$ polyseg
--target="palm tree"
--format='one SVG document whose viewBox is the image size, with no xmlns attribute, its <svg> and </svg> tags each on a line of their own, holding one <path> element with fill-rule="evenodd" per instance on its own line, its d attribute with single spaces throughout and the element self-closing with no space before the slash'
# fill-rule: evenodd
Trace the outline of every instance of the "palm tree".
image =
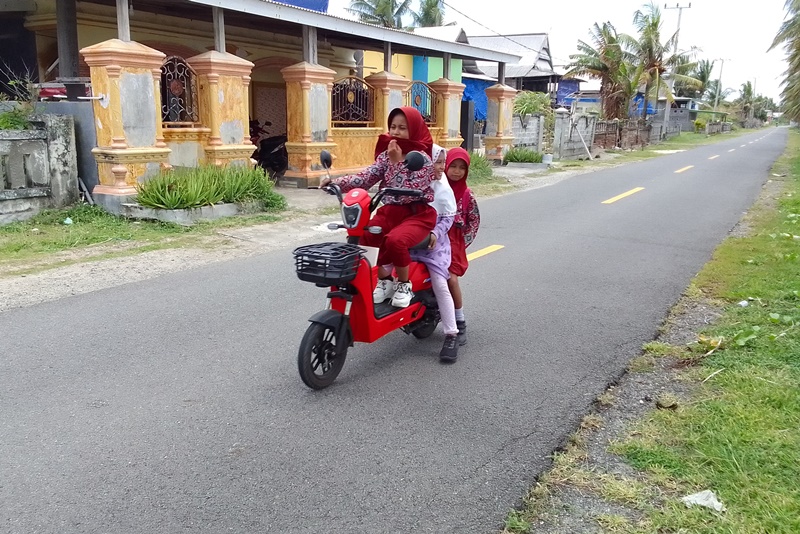
<svg viewBox="0 0 800 534">
<path fill-rule="evenodd" d="M 613 118 L 626 118 L 630 117 L 632 113 L 631 104 L 639 89 L 643 75 L 643 67 L 641 64 L 637 65 L 626 61 L 621 64 L 617 72 L 614 76 L 614 91 L 609 95 L 617 112 Z"/>
<path fill-rule="evenodd" d="M 800 0 L 786 0 L 785 7 L 787 14 L 769 50 L 771 50 L 782 44 L 787 56 L 788 69 L 784 73 L 786 77 L 782 83 L 783 87 L 781 95 L 783 102 L 783 111 L 792 120 L 800 120 Z"/>
<path fill-rule="evenodd" d="M 645 86 L 644 97 L 643 116 L 646 117 L 648 101 L 653 98 L 657 102 L 659 94 L 665 94 L 668 102 L 675 101 L 669 86 L 664 79 L 664 73 L 670 70 L 672 79 L 679 82 L 695 85 L 699 83 L 695 78 L 679 73 L 683 69 L 692 68 L 691 57 L 697 52 L 693 47 L 689 52 L 679 53 L 673 53 L 678 33 L 672 35 L 666 42 L 661 42 L 661 31 L 662 23 L 661 12 L 657 5 L 652 1 L 644 6 L 644 10 L 637 10 L 634 15 L 634 25 L 638 32 L 638 38 L 622 34 L 619 39 L 637 58 L 639 63 L 642 67 L 642 82 Z"/>
<path fill-rule="evenodd" d="M 610 22 L 606 22 L 601 25 L 595 23 L 590 33 L 591 39 L 591 44 L 581 40 L 577 43 L 578 53 L 570 55 L 571 62 L 567 67 L 566 77 L 588 76 L 598 79 L 600 83 L 601 106 L 603 117 L 607 119 L 620 118 L 619 102 L 614 96 L 618 91 L 616 78 L 621 65 L 626 61 L 627 54 L 622 48 L 617 31 Z"/>
<path fill-rule="evenodd" d="M 411 0 L 351 0 L 348 10 L 352 13 L 357 15 L 360 21 L 367 23 L 390 28 L 403 28 L 402 19 L 405 15 L 411 14 Z"/>
<path fill-rule="evenodd" d="M 753 105 L 755 100 L 755 96 L 752 84 L 749 80 L 741 85 L 740 94 L 739 98 L 734 102 L 740 106 L 742 118 L 744 120 L 749 119 L 753 110 Z"/>
<path fill-rule="evenodd" d="M 690 76 L 699 82 L 695 84 L 683 82 L 677 82 L 675 85 L 675 95 L 680 96 L 698 98 L 704 98 L 711 82 L 711 77 L 715 62 L 710 60 L 702 60 L 697 62 L 693 69 L 683 66 L 677 69 L 677 74 L 686 75 Z"/>
<path fill-rule="evenodd" d="M 724 103 L 727 97 L 731 95 L 734 91 L 732 88 L 719 88 L 719 95 L 717 95 L 717 89 L 720 83 L 718 79 L 715 80 L 709 80 L 703 100 L 708 107 L 713 107 L 718 98 L 720 103 Z"/>
<path fill-rule="evenodd" d="M 420 27 L 431 27 L 444 25 L 444 5 L 442 0 L 420 0 L 419 12 L 413 13 L 414 25 Z"/>
</svg>

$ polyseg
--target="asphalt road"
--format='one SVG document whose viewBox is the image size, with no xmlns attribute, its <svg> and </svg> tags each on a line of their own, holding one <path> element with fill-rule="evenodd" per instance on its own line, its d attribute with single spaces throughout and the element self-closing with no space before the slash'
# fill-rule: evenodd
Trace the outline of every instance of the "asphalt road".
<svg viewBox="0 0 800 534">
<path fill-rule="evenodd" d="M 271 532 L 290 533 L 498 532 L 506 514 L 547 466 L 549 455 L 574 429 L 593 401 L 653 336 L 672 304 L 757 196 L 787 138 L 786 129 L 770 129 L 688 151 L 568 179 L 553 186 L 481 201 L 483 224 L 473 250 L 497 244 L 505 248 L 473 261 L 464 283 L 469 339 L 455 366 L 439 365 L 440 334 L 422 342 L 400 333 L 351 349 L 343 372 L 332 388 L 315 393 L 300 383 L 295 364 L 296 351 L 310 315 L 322 307 L 325 291 L 296 279 L 289 249 L 209 266 L 0 314 L 0 532 L 82 533 Z M 644 188 L 614 202 L 602 203 L 635 188 Z"/>
</svg>

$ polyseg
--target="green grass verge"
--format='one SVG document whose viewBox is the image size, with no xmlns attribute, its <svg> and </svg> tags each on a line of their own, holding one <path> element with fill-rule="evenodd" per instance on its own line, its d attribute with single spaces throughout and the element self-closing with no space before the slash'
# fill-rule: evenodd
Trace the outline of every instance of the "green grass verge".
<svg viewBox="0 0 800 534">
<path fill-rule="evenodd" d="M 727 239 L 716 251 L 708 265 L 698 275 L 694 283 L 707 296 L 728 303 L 722 319 L 701 334 L 720 347 L 704 358 L 698 358 L 701 374 L 710 379 L 700 385 L 694 401 L 676 411 L 655 411 L 625 440 L 613 448 L 635 467 L 647 473 L 659 473 L 678 485 L 670 500 L 645 512 L 653 532 L 753 532 L 800 532 L 800 326 L 800 221 L 800 133 L 792 131 L 787 151 L 790 174 L 775 210 L 763 212 L 755 219 L 751 237 Z M 705 489 L 712 489 L 729 510 L 721 514 L 702 508 L 686 509 L 677 496 Z M 701 356 L 709 351 L 709 345 L 698 345 L 692 349 Z M 746 300 L 750 303 L 745 308 L 737 303 Z M 652 345 L 657 353 L 662 347 Z"/>
<path fill-rule="evenodd" d="M 158 248 L 173 248 L 195 244 L 200 238 L 211 235 L 218 229 L 239 227 L 278 221 L 283 218 L 281 214 L 272 212 L 245 215 L 196 224 L 190 227 L 154 221 L 134 221 L 109 214 L 99 207 L 82 204 L 66 209 L 45 211 L 27 221 L 0 226 L 0 266 L 12 267 L 26 262 L 41 260 L 57 253 L 80 250 L 103 245 L 134 248 L 141 252 Z M 104 250 L 95 255 L 90 255 L 92 260 L 107 256 L 108 251 Z"/>
</svg>

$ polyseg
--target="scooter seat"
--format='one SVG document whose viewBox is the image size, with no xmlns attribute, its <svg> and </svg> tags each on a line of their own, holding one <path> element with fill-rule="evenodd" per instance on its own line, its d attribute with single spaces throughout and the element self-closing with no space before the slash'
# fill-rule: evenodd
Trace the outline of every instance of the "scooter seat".
<svg viewBox="0 0 800 534">
<path fill-rule="evenodd" d="M 431 236 L 431 234 L 428 234 L 428 235 L 423 241 L 412 247 L 410 247 L 410 250 L 424 250 L 428 248 L 430 244 Z"/>
</svg>

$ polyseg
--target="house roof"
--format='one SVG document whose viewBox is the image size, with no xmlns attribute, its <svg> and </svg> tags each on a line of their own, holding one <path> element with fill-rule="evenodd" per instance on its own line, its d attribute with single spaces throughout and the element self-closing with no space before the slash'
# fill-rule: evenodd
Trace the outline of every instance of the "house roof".
<svg viewBox="0 0 800 534">
<path fill-rule="evenodd" d="M 336 46 L 359 49 L 383 50 L 383 42 L 391 42 L 393 52 L 432 56 L 448 53 L 454 58 L 467 59 L 477 59 L 493 62 L 514 63 L 520 60 L 519 55 L 501 51 L 473 46 L 459 42 L 437 39 L 405 31 L 368 24 L 328 14 L 284 4 L 270 0 L 187 0 L 191 3 L 204 6 L 225 8 L 226 18 L 234 13 L 271 19 L 270 30 L 281 33 L 297 31 L 296 25 L 317 27 L 318 39 L 324 39 Z M 147 0 L 137 0 L 138 3 Z"/>
<path fill-rule="evenodd" d="M 460 26 L 452 25 L 445 26 L 423 27 L 414 28 L 412 30 L 414 34 L 422 36 L 451 42 L 455 42 L 467 44 L 471 44 L 468 39 L 466 32 Z"/>
<path fill-rule="evenodd" d="M 520 56 L 519 61 L 506 65 L 505 74 L 506 78 L 518 78 L 550 76 L 556 74 L 553 69 L 552 60 L 549 48 L 549 36 L 545 33 L 534 33 L 530 34 L 497 35 L 487 36 L 468 36 L 470 44 L 482 48 L 488 48 Z M 490 76 L 496 77 L 498 73 L 498 67 L 496 63 L 478 61 L 477 64 L 481 71 Z"/>
</svg>

